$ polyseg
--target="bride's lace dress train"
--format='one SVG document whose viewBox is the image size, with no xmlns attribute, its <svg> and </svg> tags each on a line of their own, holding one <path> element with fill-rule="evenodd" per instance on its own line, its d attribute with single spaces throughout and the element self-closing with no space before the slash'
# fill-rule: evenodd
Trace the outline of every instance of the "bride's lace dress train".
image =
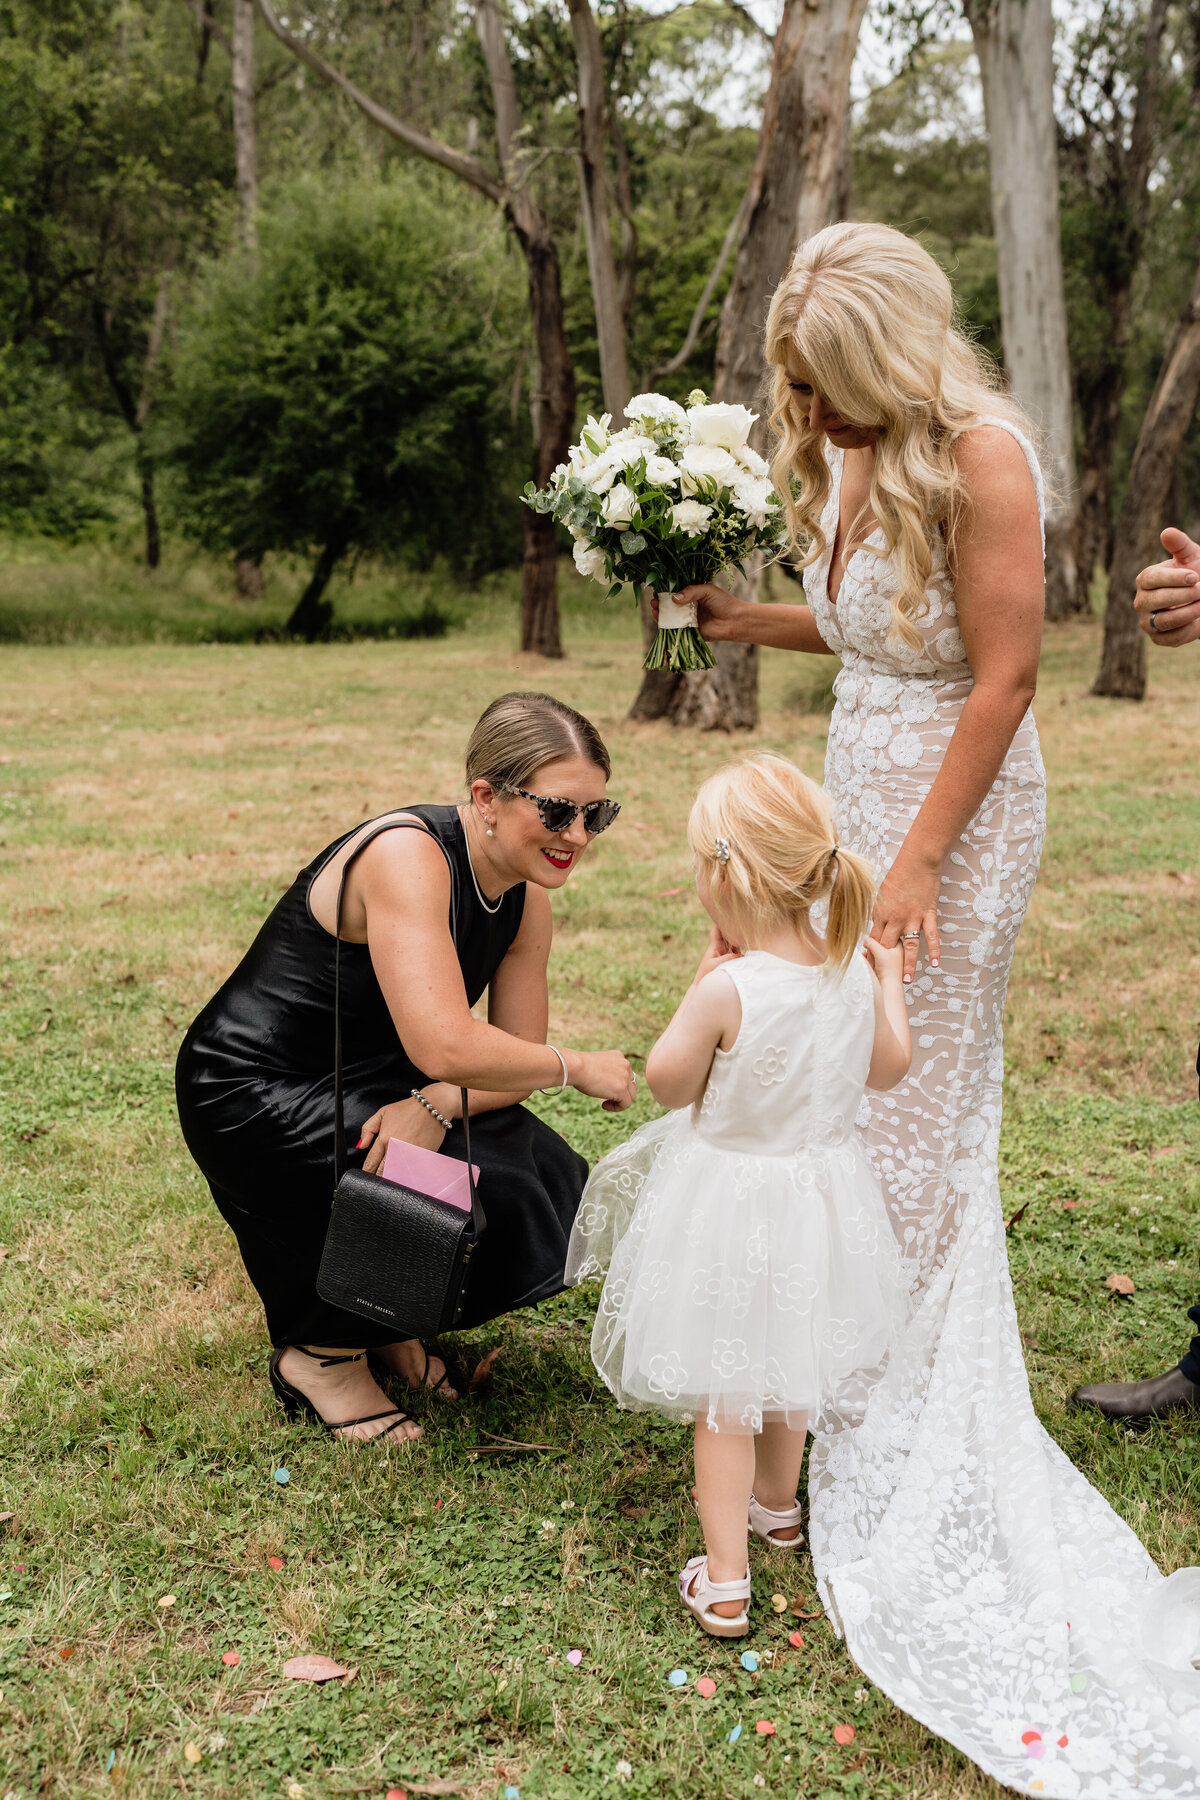
<svg viewBox="0 0 1200 1800">
<path fill-rule="evenodd" d="M 860 1120 L 908 1268 L 913 1317 L 881 1383 L 858 1403 L 823 1417 L 810 1454 L 811 1543 L 822 1595 L 856 1662 L 896 1703 L 1017 1791 L 1048 1796 L 1200 1795 L 1200 1607 L 1200 1569 L 1163 1579 L 1142 1544 L 1045 1433 L 1032 1408 L 1009 1276 L 997 1171 L 1003 1065 L 1002 1018 L 1010 961 L 1037 869 L 1045 823 L 1044 777 L 1033 718 L 1027 713 L 995 783 L 944 868 L 939 905 L 942 970 L 921 969 L 909 992 L 914 1064 L 901 1088 L 866 1098 Z M 828 555 L 805 573 L 809 602 L 824 640 L 842 657 L 825 772 L 844 841 L 887 870 L 935 776 L 971 685 L 943 554 L 934 569 L 919 651 L 896 645 L 890 634 L 891 569 L 865 547 L 849 558 L 835 608 L 827 597 Z M 836 530 L 842 455 L 832 451 L 826 538 Z M 1042 485 L 1031 447 L 1019 437 L 1039 491 Z"/>
</svg>

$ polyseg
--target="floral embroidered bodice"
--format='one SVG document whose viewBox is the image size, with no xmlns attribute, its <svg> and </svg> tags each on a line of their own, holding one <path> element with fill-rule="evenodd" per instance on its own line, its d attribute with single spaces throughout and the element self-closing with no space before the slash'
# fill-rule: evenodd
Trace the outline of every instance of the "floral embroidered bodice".
<svg viewBox="0 0 1200 1800">
<path fill-rule="evenodd" d="M 740 961 L 724 965 L 724 972 L 738 988 L 743 1016 L 736 1041 L 728 1052 L 717 1049 L 704 1093 L 693 1112 L 697 1135 L 719 1148 L 763 1155 L 789 1155 L 810 1145 L 840 1145 L 852 1135 L 866 1080 L 874 1034 L 873 994 L 869 970 L 858 957 L 842 979 L 832 968 L 798 965 L 762 951 L 749 951 Z"/>
</svg>

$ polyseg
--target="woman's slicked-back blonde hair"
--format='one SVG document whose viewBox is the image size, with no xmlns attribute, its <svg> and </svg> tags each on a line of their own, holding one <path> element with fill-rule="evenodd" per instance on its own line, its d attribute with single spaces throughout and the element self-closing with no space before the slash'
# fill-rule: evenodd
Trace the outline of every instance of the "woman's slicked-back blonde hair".
<svg viewBox="0 0 1200 1800">
<path fill-rule="evenodd" d="M 952 547 L 965 496 L 953 449 L 956 437 L 988 416 L 1007 420 L 1032 437 L 1029 421 L 1001 390 L 995 365 L 957 328 L 951 283 L 923 246 L 894 228 L 873 222 L 831 225 L 803 242 L 772 298 L 766 328 L 766 358 L 773 372 L 771 421 L 779 439 L 772 461 L 772 477 L 785 502 L 792 538 L 809 540 L 801 566 L 817 561 L 828 547 L 819 521 L 831 486 L 823 433 L 812 431 L 789 386 L 788 353 L 827 403 L 850 424 L 879 430 L 867 508 L 880 526 L 899 583 L 893 602 L 893 626 L 904 643 L 920 644 L 914 621 L 925 611 L 934 533 L 941 529 Z"/>
<path fill-rule="evenodd" d="M 498 792 L 508 793 L 526 784 L 545 764 L 577 756 L 597 766 L 608 780 L 611 774 L 611 761 L 605 745 L 594 725 L 569 705 L 546 693 L 511 691 L 494 699 L 477 721 L 467 745 L 465 770 L 468 785 L 477 780 L 487 780 Z"/>
<path fill-rule="evenodd" d="M 700 787 L 688 821 L 688 837 L 698 869 L 704 870 L 712 897 L 737 930 L 753 935 L 780 924 L 799 925 L 817 900 L 828 899 L 826 942 L 832 963 L 844 972 L 869 925 L 876 884 L 870 863 L 838 845 L 832 810 L 825 791 L 785 758 L 767 752 L 719 770 Z M 729 854 L 718 856 L 718 839 Z"/>
</svg>

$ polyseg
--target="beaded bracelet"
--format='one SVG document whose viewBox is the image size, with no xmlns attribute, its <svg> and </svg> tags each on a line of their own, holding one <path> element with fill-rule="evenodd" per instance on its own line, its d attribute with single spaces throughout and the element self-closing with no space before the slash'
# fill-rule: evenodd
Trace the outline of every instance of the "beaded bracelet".
<svg viewBox="0 0 1200 1800">
<path fill-rule="evenodd" d="M 447 1132 L 451 1129 L 450 1121 L 434 1106 L 420 1090 L 414 1087 L 411 1091 L 411 1097 L 419 1102 L 442 1126 Z"/>
</svg>

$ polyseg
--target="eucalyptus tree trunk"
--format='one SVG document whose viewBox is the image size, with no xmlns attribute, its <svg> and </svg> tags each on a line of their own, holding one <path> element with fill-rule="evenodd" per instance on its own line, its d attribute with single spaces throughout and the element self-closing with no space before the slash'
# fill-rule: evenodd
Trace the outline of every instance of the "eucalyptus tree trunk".
<svg viewBox="0 0 1200 1800">
<path fill-rule="evenodd" d="M 258 10 L 269 30 L 295 57 L 343 95 L 385 133 L 456 176 L 502 208 L 525 258 L 537 365 L 532 401 L 535 443 L 532 477 L 542 487 L 556 465 L 566 460 L 574 423 L 575 377 L 566 341 L 559 264 L 549 222 L 532 190 L 523 162 L 516 85 L 496 0 L 476 0 L 476 26 L 491 86 L 500 177 L 494 177 L 472 153 L 458 150 L 396 116 L 334 68 L 308 42 L 284 27 L 269 0 L 257 0 Z M 557 595 L 557 539 L 554 519 L 523 506 L 521 649 L 552 657 L 562 656 Z"/>
<path fill-rule="evenodd" d="M 257 175 L 253 42 L 254 32 L 254 0 L 233 0 L 232 63 L 232 107 L 239 220 L 243 241 L 250 250 L 256 247 Z"/>
<path fill-rule="evenodd" d="M 827 224 L 833 204 L 850 91 L 850 76 L 867 0 L 787 0 L 775 35 L 771 73 L 743 223 L 718 330 L 713 399 L 752 406 L 761 415 L 750 440 L 763 453 L 767 440 L 765 377 L 761 340 L 770 298 L 799 243 Z M 758 723 L 758 650 L 754 645 L 715 644 L 716 668 L 695 674 L 647 676 L 629 716 L 636 718 L 670 717 L 674 723 L 708 729 L 751 729 Z M 758 570 L 754 568 L 734 586 L 747 599 L 757 598 Z"/>
<path fill-rule="evenodd" d="M 996 240 L 1005 362 L 1014 395 L 1042 430 L 1049 456 L 1051 492 L 1047 500 L 1046 613 L 1059 619 L 1074 609 L 1077 581 L 1074 546 L 1077 509 L 1070 368 L 1059 229 L 1057 135 L 1053 104 L 1053 23 L 1050 0 L 963 0 L 981 67 L 989 142 L 993 218 Z"/>
<path fill-rule="evenodd" d="M 1165 510 L 1178 456 L 1200 400 L 1200 270 L 1198 266 L 1191 295 L 1181 317 L 1141 427 L 1132 462 L 1125 500 L 1117 523 L 1109 584 L 1101 665 L 1092 688 L 1093 695 L 1141 700 L 1144 694 L 1146 645 L 1132 602 L 1138 572 L 1158 558 L 1158 534 L 1166 522 Z"/>
<path fill-rule="evenodd" d="M 609 186 L 605 164 L 606 132 L 606 87 L 601 39 L 589 0 L 568 0 L 576 58 L 580 185 L 586 249 L 596 318 L 604 405 L 618 427 L 624 423 L 624 409 L 631 395 L 627 364 L 624 305 L 611 239 Z"/>
</svg>

